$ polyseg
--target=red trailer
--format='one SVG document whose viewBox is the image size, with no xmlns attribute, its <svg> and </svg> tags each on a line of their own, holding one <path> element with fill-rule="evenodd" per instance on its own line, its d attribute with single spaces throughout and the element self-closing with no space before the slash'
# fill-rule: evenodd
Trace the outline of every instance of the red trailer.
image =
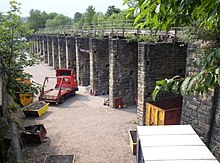
<svg viewBox="0 0 220 163">
<path fill-rule="evenodd" d="M 78 90 L 78 86 L 75 75 L 71 69 L 67 69 L 63 68 L 61 69 L 57 69 L 56 72 L 56 77 L 45 77 L 44 83 L 40 93 L 39 100 L 43 100 L 47 102 L 55 102 L 56 104 L 63 103 L 67 97 L 71 95 L 74 96 Z M 52 88 L 45 90 L 49 84 L 48 84 L 53 78 L 55 81 L 55 86 Z"/>
</svg>

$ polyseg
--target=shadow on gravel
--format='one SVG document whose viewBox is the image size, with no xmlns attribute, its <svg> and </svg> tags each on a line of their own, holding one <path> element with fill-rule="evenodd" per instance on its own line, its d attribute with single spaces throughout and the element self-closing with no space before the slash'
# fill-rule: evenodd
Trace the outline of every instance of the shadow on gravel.
<svg viewBox="0 0 220 163">
<path fill-rule="evenodd" d="M 124 111 L 130 113 L 136 114 L 137 112 L 137 106 L 135 105 L 131 105 L 133 106 L 129 106 L 126 108 L 119 108 L 121 109 L 117 108 L 117 110 Z"/>
</svg>

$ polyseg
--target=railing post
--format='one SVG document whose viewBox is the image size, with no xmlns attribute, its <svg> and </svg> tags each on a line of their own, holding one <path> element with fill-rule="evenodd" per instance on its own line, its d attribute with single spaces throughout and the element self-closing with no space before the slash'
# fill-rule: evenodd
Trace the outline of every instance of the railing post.
<svg viewBox="0 0 220 163">
<path fill-rule="evenodd" d="M 113 26 L 113 20 L 111 26 L 112 26 L 111 30 L 111 34 L 113 38 L 113 31 L 114 33 L 113 29 L 114 31 Z"/>
<path fill-rule="evenodd" d="M 123 19 L 122 29 L 123 27 L 122 36 L 124 39 L 125 27 L 124 21 Z"/>
</svg>

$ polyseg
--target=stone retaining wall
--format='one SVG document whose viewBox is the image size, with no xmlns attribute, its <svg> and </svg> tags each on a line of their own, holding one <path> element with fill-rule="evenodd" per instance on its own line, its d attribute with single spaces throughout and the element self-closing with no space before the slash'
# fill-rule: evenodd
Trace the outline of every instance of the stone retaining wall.
<svg viewBox="0 0 220 163">
<path fill-rule="evenodd" d="M 89 40 L 90 58 L 90 82 L 91 90 L 90 90 L 93 95 L 104 95 L 109 93 L 109 40 L 107 39 L 96 39 L 92 38 Z"/>
<path fill-rule="evenodd" d="M 75 37 L 66 37 L 66 66 L 68 69 L 72 69 L 74 74 L 76 74 L 76 50 L 75 41 Z"/>
<path fill-rule="evenodd" d="M 77 76 L 77 80 L 79 85 L 81 85 L 88 86 L 90 83 L 90 68 L 89 45 L 89 38 L 76 37 L 76 58 Z"/>
<path fill-rule="evenodd" d="M 134 104 L 134 100 L 137 96 L 137 71 L 138 43 L 136 42 L 128 42 L 125 40 L 114 39 L 110 39 L 109 42 L 109 46 L 110 50 L 109 59 L 110 69 L 109 67 L 110 72 L 109 77 L 109 103 L 111 107 L 116 107 L 116 100 L 122 98 L 123 104 L 127 105 L 131 105 Z"/>
<path fill-rule="evenodd" d="M 138 100 L 137 113 L 138 123 L 139 125 L 143 125 L 145 124 L 145 120 L 146 102 L 152 100 L 152 93 L 154 89 L 157 80 L 160 80 L 166 78 L 171 78 L 175 76 L 175 75 L 179 75 L 184 76 L 185 72 L 186 58 L 187 51 L 187 47 L 185 44 L 179 43 L 150 43 L 146 42 L 144 43 L 139 43 L 138 56 Z"/>
<path fill-rule="evenodd" d="M 48 64 L 49 66 L 53 66 L 53 61 L 52 46 L 53 36 L 49 36 L 48 34 L 47 39 L 47 48 L 48 60 Z"/>
<path fill-rule="evenodd" d="M 65 68 L 67 67 L 66 62 L 66 40 L 65 36 L 59 36 L 58 39 L 58 52 L 59 64 L 59 68 Z"/>
<path fill-rule="evenodd" d="M 59 64 L 58 49 L 58 40 L 57 36 L 53 36 L 52 39 L 52 44 L 51 42 L 52 46 L 52 64 L 54 69 L 58 69 L 59 68 Z"/>
</svg>

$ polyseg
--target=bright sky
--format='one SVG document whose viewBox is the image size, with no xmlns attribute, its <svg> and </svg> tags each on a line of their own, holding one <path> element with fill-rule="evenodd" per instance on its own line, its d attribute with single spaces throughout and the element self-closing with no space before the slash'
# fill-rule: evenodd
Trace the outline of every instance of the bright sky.
<svg viewBox="0 0 220 163">
<path fill-rule="evenodd" d="M 96 12 L 101 12 L 105 13 L 107 10 L 108 6 L 114 6 L 121 9 L 126 9 L 127 7 L 126 5 L 122 6 L 123 2 L 123 0 L 15 0 L 22 3 L 21 9 L 22 13 L 22 16 L 29 16 L 29 11 L 32 9 L 38 9 L 41 11 L 46 11 L 47 13 L 54 12 L 61 13 L 65 15 L 73 18 L 75 13 L 78 12 L 84 13 L 89 5 L 91 5 L 95 7 Z M 5 12 L 9 10 L 9 0 L 0 0 L 0 12 Z"/>
</svg>

